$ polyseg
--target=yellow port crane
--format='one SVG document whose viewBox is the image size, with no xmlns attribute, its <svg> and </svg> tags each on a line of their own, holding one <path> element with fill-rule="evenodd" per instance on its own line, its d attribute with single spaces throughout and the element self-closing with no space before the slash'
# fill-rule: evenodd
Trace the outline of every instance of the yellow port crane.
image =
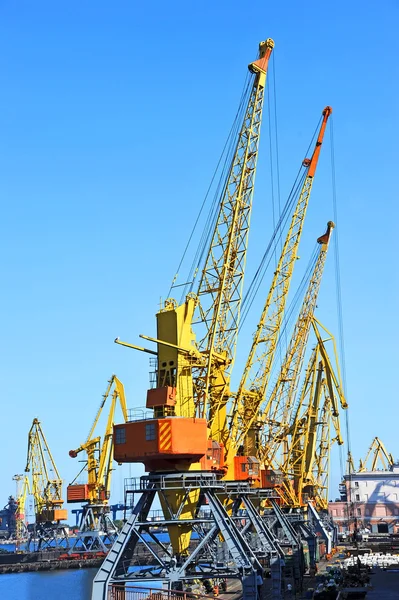
<svg viewBox="0 0 399 600">
<path fill-rule="evenodd" d="M 389 470 L 395 462 L 392 454 L 388 452 L 382 441 L 377 437 L 375 437 L 372 442 L 364 459 L 359 460 L 359 468 L 357 472 L 375 471 L 379 463 L 384 470 Z M 356 472 L 354 468 L 352 472 Z"/>
<path fill-rule="evenodd" d="M 236 466 L 235 458 L 244 439 L 248 447 L 268 382 L 306 212 L 326 127 L 332 108 L 326 107 L 322 113 L 321 122 L 312 156 L 302 161 L 305 169 L 301 188 L 282 253 L 238 392 L 233 394 L 230 388 L 230 378 L 235 356 L 240 317 L 250 215 L 255 178 L 267 66 L 274 44 L 270 39 L 260 45 L 260 58 L 249 65 L 253 78 L 249 99 L 230 169 L 227 175 L 213 227 L 209 233 L 210 243 L 203 253 L 205 257 L 200 273 L 197 293 L 190 292 L 181 305 L 169 297 L 157 315 L 157 337 L 139 336 L 156 344 L 156 351 L 115 340 L 118 343 L 156 356 L 155 386 L 147 392 L 146 408 L 153 410 L 152 418 L 116 425 L 115 459 L 121 462 L 142 462 L 148 472 L 224 470 L 226 480 L 248 479 L 248 474 Z M 173 548 L 177 556 L 186 553 L 190 537 L 190 526 L 168 527 Z M 181 504 L 179 493 L 163 491 L 159 498 L 165 513 Z M 190 492 L 185 510 L 180 513 L 182 520 L 189 520 L 196 511 L 198 490 Z M 231 417 L 227 417 L 227 404 L 235 398 Z M 194 330 L 197 323 L 199 336 L 197 342 Z M 262 378 L 257 378 L 262 369 Z"/>
<path fill-rule="evenodd" d="M 274 43 L 269 39 L 259 45 L 259 59 L 249 64 L 252 81 L 249 97 L 230 168 L 223 186 L 223 190 L 196 294 L 190 292 L 181 305 L 169 298 L 157 315 L 157 338 L 142 337 L 158 344 L 156 352 L 121 342 L 117 339 L 118 343 L 149 352 L 157 357 L 156 386 L 147 393 L 147 408 L 154 409 L 154 416 L 166 420 L 157 423 L 170 432 L 165 438 L 177 436 L 182 426 L 187 435 L 206 444 L 208 436 L 217 445 L 223 442 L 226 432 L 226 404 L 230 395 L 230 376 L 234 360 L 240 315 L 250 216 L 255 179 L 267 70 Z M 137 461 L 143 460 L 147 470 L 164 469 L 188 470 L 205 453 L 206 446 L 197 451 L 193 444 L 192 451 L 183 453 L 184 457 L 172 450 L 168 458 L 168 445 L 160 442 L 159 454 L 142 451 L 139 441 L 145 431 L 146 424 L 142 422 L 130 425 L 137 443 Z M 198 323 L 202 325 L 201 339 L 196 341 L 192 326 Z"/>
<path fill-rule="evenodd" d="M 259 59 L 249 64 L 249 69 L 253 76 L 252 89 L 230 170 L 220 203 L 219 212 L 201 275 L 197 293 L 199 314 L 198 318 L 205 330 L 197 346 L 203 357 L 203 365 L 199 365 L 195 374 L 194 385 L 194 401 L 201 417 L 206 417 L 212 440 L 222 443 L 226 442 L 226 404 L 230 395 L 230 377 L 234 362 L 240 316 L 250 219 L 255 181 L 266 78 L 269 60 L 274 46 L 273 40 L 268 39 L 259 46 Z"/>
<path fill-rule="evenodd" d="M 17 506 L 15 516 L 15 522 L 16 530 L 15 532 L 17 551 L 19 550 L 19 546 L 22 541 L 27 538 L 27 528 L 25 522 L 25 515 L 27 496 L 31 493 L 30 490 L 29 479 L 27 475 L 17 474 L 13 478 L 16 483 L 16 504 Z"/>
<path fill-rule="evenodd" d="M 75 479 L 67 488 L 67 499 L 69 503 L 77 503 L 88 502 L 83 507 L 78 535 L 71 550 L 97 551 L 99 550 L 106 551 L 108 545 L 114 541 L 117 530 L 109 515 L 109 500 L 110 496 L 113 454 L 113 434 L 114 416 L 118 401 L 122 411 L 124 422 L 128 419 L 123 383 L 113 374 L 109 381 L 86 441 L 76 449 L 69 452 L 70 457 L 75 458 L 81 453 L 87 454 L 83 467 Z M 110 402 L 105 431 L 101 442 L 101 436 L 95 434 L 96 429 L 108 398 L 110 398 Z M 87 483 L 74 483 L 83 471 L 87 471 Z"/>
<path fill-rule="evenodd" d="M 153 410 L 153 418 L 116 425 L 115 459 L 121 462 L 143 462 L 147 471 L 172 471 L 209 470 L 219 468 L 223 461 L 227 403 L 230 395 L 230 377 L 235 355 L 240 314 L 250 218 L 255 179 L 268 64 L 274 45 L 273 40 L 269 39 L 259 45 L 259 58 L 248 65 L 250 76 L 248 102 L 243 109 L 244 117 L 226 178 L 222 185 L 222 193 L 210 233 L 210 242 L 205 252 L 204 266 L 200 272 L 197 293 L 189 292 L 181 305 L 169 297 L 157 315 L 157 337 L 140 336 L 158 345 L 155 351 L 114 340 L 121 344 L 156 356 L 155 386 L 147 392 L 146 408 Z M 187 553 L 191 532 L 190 525 L 172 526 L 168 527 L 174 553 L 179 556 Z M 172 509 L 176 513 L 181 499 L 175 491 L 161 493 L 159 499 L 166 515 Z M 195 514 L 199 491 L 191 492 L 179 517 L 188 520 Z M 198 322 L 200 329 L 199 342 L 194 334 L 193 327 Z"/>
<path fill-rule="evenodd" d="M 67 520 L 68 516 L 67 510 L 62 507 L 64 503 L 62 489 L 63 482 L 60 476 L 41 426 L 39 420 L 35 417 L 29 432 L 27 458 L 25 472 L 30 473 L 31 481 L 30 488 L 34 499 L 35 521 L 35 528 L 28 545 L 33 544 L 34 548 L 39 550 L 48 547 L 65 547 L 68 538 L 66 528 L 61 522 Z"/>
<path fill-rule="evenodd" d="M 197 576 L 193 561 L 209 561 L 207 575 L 213 571 L 215 542 L 224 540 L 230 553 L 224 567 L 233 560 L 236 576 L 243 579 L 243 597 L 254 598 L 256 594 L 256 570 L 261 566 L 246 539 L 252 528 L 261 541 L 262 553 L 267 553 L 274 576 L 274 592 L 281 596 L 281 557 L 283 553 L 270 531 L 263 527 L 262 519 L 248 497 L 254 493 L 247 471 L 236 479 L 235 458 L 239 453 L 238 440 L 248 447 L 257 445 L 253 430 L 264 398 L 283 317 L 301 232 L 330 108 L 323 110 L 322 122 L 312 158 L 304 160 L 303 185 L 284 249 L 262 317 L 259 334 L 249 361 L 240 393 L 232 394 L 230 379 L 235 358 L 240 317 L 249 225 L 256 168 L 267 67 L 274 43 L 268 40 L 260 44 L 260 58 L 248 66 L 252 74 L 248 104 L 240 106 L 239 114 L 245 114 L 226 179 L 222 182 L 220 202 L 215 201 L 195 261 L 199 258 L 191 273 L 198 273 L 199 285 L 195 291 L 196 274 L 184 287 L 191 287 L 181 304 L 169 297 L 158 312 L 156 337 L 139 336 L 157 345 L 155 351 L 116 340 L 119 344 L 152 354 L 154 367 L 153 387 L 147 391 L 146 407 L 152 411 L 150 416 L 136 421 L 132 420 L 114 426 L 115 445 L 114 456 L 118 462 L 143 463 L 148 474 L 132 484 L 132 493 L 141 493 L 140 498 L 93 584 L 93 598 L 105 598 L 109 584 L 130 581 L 129 565 L 138 541 L 144 541 L 142 533 L 150 528 L 149 511 L 155 499 L 159 500 L 170 541 L 170 547 L 162 547 L 162 557 L 151 551 L 156 561 L 156 578 L 164 577 L 173 585 L 188 576 Z M 190 537 L 205 501 L 210 508 L 212 523 L 204 537 L 201 530 L 199 544 L 190 556 Z M 261 490 L 257 497 L 270 499 L 295 555 L 299 557 L 297 536 L 272 497 Z M 241 503 L 245 503 L 248 522 L 239 530 L 234 523 Z M 295 558 L 294 570 L 298 579 L 299 561 Z M 283 219 L 274 234 L 281 234 Z M 233 414 L 227 415 L 233 398 Z M 290 216 L 291 203 L 286 204 Z"/>
<path fill-rule="evenodd" d="M 259 420 L 258 431 L 262 422 L 264 425 L 261 431 L 262 442 L 258 449 L 265 468 L 273 465 L 284 441 L 289 423 L 301 372 L 313 319 L 329 246 L 331 233 L 335 223 L 329 222 L 327 226 L 327 232 L 317 240 L 319 247 L 319 251 L 293 332 L 286 351 L 285 357 L 281 366 L 277 380 L 268 398 L 263 407 L 262 414 Z"/>
<path fill-rule="evenodd" d="M 257 421 L 260 409 L 266 394 L 282 322 L 304 222 L 313 184 L 321 148 L 328 119 L 332 112 L 331 106 L 323 110 L 321 123 L 312 157 L 303 161 L 306 171 L 281 254 L 264 307 L 253 338 L 252 344 L 238 389 L 234 399 L 230 425 L 223 440 L 228 445 L 227 462 L 232 465 L 235 455 L 243 444 L 243 456 L 256 456 L 259 430 Z M 230 478 L 237 479 L 238 470 L 229 470 Z"/>
<path fill-rule="evenodd" d="M 318 510 L 326 511 L 328 507 L 328 488 L 330 453 L 333 443 L 343 444 L 340 426 L 338 400 L 342 409 L 346 409 L 348 405 L 343 395 L 334 337 L 323 328 L 329 337 L 323 339 L 318 322 L 313 316 L 312 325 L 316 334 L 317 342 L 310 357 L 303 384 L 294 413 L 290 420 L 291 424 L 281 437 L 284 449 L 279 467 L 283 474 L 283 485 L 287 494 L 290 498 L 290 505 L 296 507 L 305 506 L 311 500 Z M 331 341 L 337 367 L 335 371 L 327 351 L 326 343 Z"/>
</svg>

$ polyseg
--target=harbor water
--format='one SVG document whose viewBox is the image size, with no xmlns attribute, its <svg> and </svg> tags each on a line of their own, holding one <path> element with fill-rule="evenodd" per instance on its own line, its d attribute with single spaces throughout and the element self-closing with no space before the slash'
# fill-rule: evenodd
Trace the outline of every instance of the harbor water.
<svg viewBox="0 0 399 600">
<path fill-rule="evenodd" d="M 92 582 L 97 570 L 95 569 L 82 569 L 80 570 L 63 570 L 40 572 L 33 572 L 10 574 L 5 574 L 0 576 L 0 600 L 90 600 Z"/>
</svg>

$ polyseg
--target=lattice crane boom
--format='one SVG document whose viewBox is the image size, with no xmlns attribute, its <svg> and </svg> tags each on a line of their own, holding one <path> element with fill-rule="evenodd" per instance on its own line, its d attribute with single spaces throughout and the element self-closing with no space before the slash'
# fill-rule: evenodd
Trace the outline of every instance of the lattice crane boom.
<svg viewBox="0 0 399 600">
<path fill-rule="evenodd" d="M 291 419 L 290 425 L 281 435 L 284 445 L 284 451 L 282 461 L 279 466 L 284 474 L 286 484 L 294 492 L 295 504 L 299 506 L 304 505 L 310 499 L 321 509 L 326 510 L 328 502 L 328 485 L 330 450 L 333 443 L 344 444 L 340 429 L 339 406 L 343 409 L 347 409 L 347 403 L 342 391 L 342 387 L 337 363 L 338 375 L 334 370 L 325 345 L 326 340 L 332 342 L 335 356 L 336 351 L 334 338 L 330 334 L 328 339 L 324 340 L 315 323 L 314 329 L 317 330 L 317 342 L 310 358 L 294 415 Z M 330 436 L 333 429 L 334 437 Z"/>
<path fill-rule="evenodd" d="M 372 442 L 364 459 L 360 460 L 359 468 L 357 472 L 364 472 L 368 470 L 373 471 L 377 469 L 378 462 L 379 460 L 384 470 L 388 470 L 395 462 L 392 454 L 388 452 L 382 441 L 377 437 L 375 437 Z M 372 459 L 370 466 L 369 463 L 370 457 Z"/>
<path fill-rule="evenodd" d="M 28 475 L 14 475 L 13 480 L 15 480 L 17 484 L 16 503 L 17 506 L 15 515 L 17 548 L 18 550 L 19 542 L 22 540 L 26 533 L 25 517 L 26 503 L 27 497 L 30 492 L 30 485 Z"/>
<path fill-rule="evenodd" d="M 230 437 L 237 448 L 240 443 L 244 438 L 247 448 L 243 451 L 247 454 L 255 454 L 257 429 L 251 427 L 257 417 L 260 405 L 264 399 L 269 381 L 291 281 L 304 222 L 321 148 L 328 119 L 332 112 L 331 107 L 326 107 L 322 113 L 322 120 L 312 157 L 303 161 L 307 171 L 302 188 L 297 201 L 282 251 L 262 313 L 253 339 L 252 344 L 235 399 L 233 408 Z"/>
<path fill-rule="evenodd" d="M 277 381 L 262 412 L 262 419 L 265 424 L 263 432 L 263 459 L 266 464 L 271 465 L 283 441 L 282 433 L 288 425 L 290 419 L 305 353 L 322 278 L 329 245 L 330 237 L 334 224 L 329 222 L 327 228 L 327 232 L 317 240 L 320 245 L 319 252 L 298 317 Z"/>
<path fill-rule="evenodd" d="M 218 463 L 223 469 L 223 463 L 215 454 L 225 457 L 222 447 L 228 435 L 226 405 L 230 399 L 230 377 L 235 356 L 241 305 L 250 218 L 255 180 L 267 70 L 274 43 L 270 38 L 260 44 L 260 57 L 248 66 L 253 75 L 248 84 L 249 97 L 234 153 L 211 228 L 205 232 L 205 238 L 210 240 L 200 272 L 197 293 L 190 292 L 181 304 L 169 297 L 157 314 L 157 337 L 143 337 L 157 344 L 156 352 L 116 340 L 117 342 L 154 355 L 153 387 L 147 391 L 146 407 L 152 410 L 157 423 L 147 423 L 147 419 L 129 425 L 126 429 L 128 438 L 134 437 L 133 447 L 120 458 L 127 462 L 130 455 L 134 462 L 144 462 L 146 470 L 179 470 L 215 468 Z M 188 439 L 198 441 L 188 449 L 177 445 L 182 427 Z M 143 452 L 144 445 L 157 441 L 157 451 Z"/>
<path fill-rule="evenodd" d="M 201 417 L 208 417 L 211 430 L 223 398 L 227 398 L 226 392 L 235 355 L 241 303 L 252 201 L 255 179 L 268 63 L 274 46 L 273 40 L 268 39 L 260 44 L 260 58 L 249 65 L 249 69 L 254 75 L 252 89 L 229 173 L 220 204 L 219 212 L 209 249 L 202 272 L 197 293 L 201 303 L 200 308 L 201 320 L 205 327 L 205 333 L 197 346 L 206 355 L 206 365 L 199 369 L 196 378 L 196 404 Z M 216 439 L 221 435 L 217 427 L 213 437 Z M 215 377 L 215 370 L 220 371 Z"/>
<path fill-rule="evenodd" d="M 61 508 L 63 504 L 62 493 L 62 481 L 40 424 L 39 420 L 34 418 L 28 437 L 28 446 L 27 459 L 25 472 L 31 472 L 31 489 L 34 499 L 36 522 L 50 522 L 63 520 L 67 519 L 67 511 Z"/>
<path fill-rule="evenodd" d="M 128 419 L 123 383 L 114 375 L 110 379 L 86 441 L 76 449 L 69 452 L 71 458 L 76 458 L 81 452 L 85 452 L 87 457 L 87 486 L 71 483 L 68 487 L 68 502 L 82 502 L 87 500 L 89 504 L 107 504 L 110 494 L 113 453 L 113 433 L 114 417 L 118 399 L 119 401 L 125 423 Z M 111 400 L 105 431 L 102 442 L 100 436 L 93 436 L 105 405 L 110 396 Z"/>
</svg>

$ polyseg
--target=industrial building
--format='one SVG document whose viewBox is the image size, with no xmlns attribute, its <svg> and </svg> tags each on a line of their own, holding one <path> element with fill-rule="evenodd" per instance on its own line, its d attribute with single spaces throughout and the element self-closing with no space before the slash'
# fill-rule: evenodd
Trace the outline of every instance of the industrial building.
<svg viewBox="0 0 399 600">
<path fill-rule="evenodd" d="M 374 533 L 399 533 L 399 463 L 394 463 L 387 469 L 380 469 L 369 471 L 357 471 L 344 476 L 344 481 L 341 487 L 341 501 L 329 502 L 329 512 L 340 532 L 351 530 L 350 523 L 356 522 L 358 530 L 367 529 Z"/>
</svg>

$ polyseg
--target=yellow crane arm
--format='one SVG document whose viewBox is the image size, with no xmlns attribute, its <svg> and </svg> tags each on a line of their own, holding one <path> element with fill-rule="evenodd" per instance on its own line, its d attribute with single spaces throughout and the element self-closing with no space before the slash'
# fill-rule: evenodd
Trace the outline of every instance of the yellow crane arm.
<svg viewBox="0 0 399 600">
<path fill-rule="evenodd" d="M 259 141 L 268 64 L 274 44 L 273 40 L 268 39 L 260 44 L 260 58 L 249 65 L 249 69 L 254 75 L 252 89 L 231 166 L 224 189 L 214 231 L 200 280 L 197 294 L 200 300 L 200 319 L 205 327 L 205 332 L 198 344 L 199 349 L 206 354 L 206 366 L 198 369 L 195 388 L 196 402 L 199 416 L 206 417 L 210 407 L 209 419 L 211 430 L 213 420 L 218 411 L 229 382 L 229 377 L 234 361 L 242 295 L 250 217 L 255 180 Z M 215 368 L 222 372 L 215 387 L 210 384 L 215 381 Z M 223 355 L 224 359 L 221 366 L 214 353 Z M 217 440 L 218 434 L 216 430 L 213 437 Z"/>
<path fill-rule="evenodd" d="M 80 446 L 75 450 L 70 450 L 69 455 L 74 459 L 80 452 L 86 452 L 87 456 L 87 463 L 89 495 L 89 503 L 102 503 L 108 500 L 110 492 L 113 452 L 113 430 L 115 410 L 118 398 L 125 423 L 128 419 L 124 387 L 121 381 L 114 374 L 108 382 L 107 388 L 101 402 L 100 407 L 96 414 L 95 419 L 90 431 L 89 438 Z M 112 391 L 110 409 L 109 409 L 105 431 L 102 443 L 100 436 L 93 437 L 94 432 L 98 423 L 103 409 Z"/>
<path fill-rule="evenodd" d="M 264 463 L 271 465 L 283 442 L 282 433 L 290 423 L 296 393 L 312 322 L 325 265 L 333 223 L 329 221 L 326 233 L 317 240 L 320 245 L 319 252 L 297 320 L 277 381 L 262 411 L 261 421 L 265 424 L 262 434 L 262 456 Z"/>
<path fill-rule="evenodd" d="M 19 488 L 19 482 L 22 481 L 22 488 L 17 490 L 16 501 L 17 507 L 15 516 L 16 522 L 16 536 L 18 541 L 22 539 L 23 534 L 25 517 L 25 507 L 28 493 L 30 495 L 30 488 L 29 479 L 27 475 L 16 475 L 12 478 L 17 481 L 17 488 Z"/>
<path fill-rule="evenodd" d="M 378 437 L 375 437 L 372 442 L 364 459 L 360 461 L 358 472 L 364 472 L 368 470 L 373 471 L 377 469 L 378 462 L 379 460 L 384 470 L 389 469 L 395 462 L 392 454 L 388 452 L 383 443 Z M 372 461 L 369 469 L 368 467 L 368 461 L 372 455 Z"/>
<path fill-rule="evenodd" d="M 349 475 L 355 472 L 356 471 L 352 454 L 349 450 L 348 452 L 347 459 L 347 474 Z"/>
<path fill-rule="evenodd" d="M 246 430 L 245 436 L 249 447 L 246 453 L 254 454 L 256 428 L 251 431 L 250 427 L 257 417 L 259 407 L 265 396 L 273 363 L 291 281 L 302 231 L 320 152 L 328 119 L 332 111 L 331 107 L 326 107 L 322 114 L 322 121 L 311 159 L 304 159 L 303 164 L 307 169 L 303 185 L 297 201 L 282 251 L 262 313 L 257 328 L 233 405 L 230 438 L 237 446 L 241 443 L 236 441 L 237 431 L 242 431 L 243 425 Z"/>
<path fill-rule="evenodd" d="M 35 503 L 35 512 L 37 517 L 45 511 L 49 511 L 55 508 L 61 507 L 63 503 L 62 494 L 62 481 L 40 424 L 39 420 L 35 418 L 29 432 L 28 441 L 27 464 L 26 462 L 25 472 L 31 472 L 31 476 L 32 484 L 31 488 Z"/>
<path fill-rule="evenodd" d="M 312 499 L 319 508 L 326 509 L 328 502 L 328 486 L 330 449 L 333 443 L 344 444 L 340 430 L 339 411 L 337 397 L 342 391 L 333 383 L 339 380 L 332 371 L 332 363 L 328 356 L 324 341 L 320 340 L 316 345 L 310 358 L 301 392 L 291 426 L 279 435 L 284 448 L 283 461 L 279 467 L 285 476 L 285 481 L 289 488 L 294 490 L 296 497 L 295 503 L 299 506 L 305 504 L 307 500 Z M 341 407 L 346 408 L 347 404 L 344 397 L 341 401 Z M 330 437 L 332 427 L 334 431 L 334 438 Z"/>
<path fill-rule="evenodd" d="M 335 339 L 333 335 L 318 321 L 316 317 L 313 317 L 312 322 L 313 329 L 315 333 L 322 357 L 327 369 L 328 385 L 330 390 L 334 387 L 338 396 L 340 403 L 342 409 L 347 409 L 348 405 L 344 394 L 340 371 Z M 324 330 L 328 335 L 328 338 L 332 343 L 336 367 L 336 373 L 333 367 L 325 346 L 325 341 L 321 338 L 320 328 Z M 333 414 L 338 416 L 338 407 L 336 403 L 333 404 Z"/>
</svg>

